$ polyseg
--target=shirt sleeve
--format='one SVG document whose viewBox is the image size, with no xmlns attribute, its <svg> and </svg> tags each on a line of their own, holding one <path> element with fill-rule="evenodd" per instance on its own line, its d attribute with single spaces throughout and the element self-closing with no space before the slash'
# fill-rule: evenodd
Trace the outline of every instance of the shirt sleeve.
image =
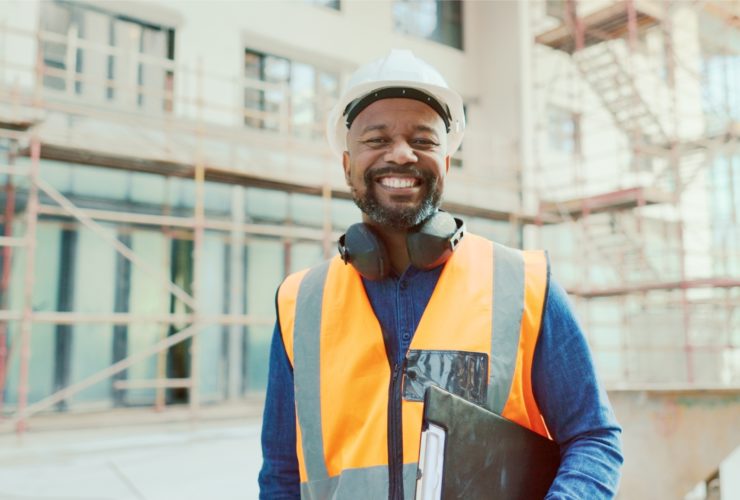
<svg viewBox="0 0 740 500">
<path fill-rule="evenodd" d="M 564 290 L 551 280 L 547 295 L 542 326 L 533 361 L 533 389 L 536 400 L 551 434 L 561 449 L 561 464 L 546 499 L 608 499 L 616 497 L 623 459 L 621 449 L 621 429 L 617 422 L 605 391 L 597 379 L 593 362 L 584 334 L 574 315 Z"/>
<path fill-rule="evenodd" d="M 262 444 L 263 464 L 258 477 L 261 500 L 277 500 L 300 499 L 300 483 L 296 450 L 296 426 L 293 377 L 293 371 L 284 348 L 279 322 L 276 322 L 271 344 L 269 364 L 269 375 L 262 424 L 261 440 Z"/>
</svg>

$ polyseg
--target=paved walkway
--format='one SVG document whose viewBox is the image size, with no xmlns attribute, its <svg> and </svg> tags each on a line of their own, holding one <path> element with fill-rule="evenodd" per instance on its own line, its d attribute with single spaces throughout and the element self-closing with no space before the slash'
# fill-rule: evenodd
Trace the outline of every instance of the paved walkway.
<svg viewBox="0 0 740 500">
<path fill-rule="evenodd" d="M 91 426 L 85 429 L 29 431 L 20 438 L 14 435 L 0 435 L 0 500 L 204 500 L 257 499 L 256 479 L 261 461 L 259 441 L 260 420 L 253 416 L 239 419 L 188 421 L 108 426 Z"/>
</svg>

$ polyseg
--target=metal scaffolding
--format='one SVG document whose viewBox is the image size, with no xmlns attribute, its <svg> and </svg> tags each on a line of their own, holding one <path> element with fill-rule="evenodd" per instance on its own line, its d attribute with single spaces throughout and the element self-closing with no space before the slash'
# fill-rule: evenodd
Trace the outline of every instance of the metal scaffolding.
<svg viewBox="0 0 740 500">
<path fill-rule="evenodd" d="M 78 46 L 109 55 L 120 55 L 115 48 L 78 39 L 72 31 L 67 37 L 42 31 L 31 33 L 9 26 L 1 26 L 2 36 L 36 40 L 37 58 L 32 68 L 11 63 L 5 53 L 0 68 L 22 74 L 27 70 L 34 75 L 32 92 L 17 85 L 0 87 L 0 140 L 7 141 L 9 157 L 1 172 L 7 176 L 5 189 L 4 234 L 0 241 L 3 250 L 2 307 L 0 314 L 0 413 L 2 409 L 9 358 L 7 328 L 9 322 L 20 322 L 19 352 L 20 356 L 18 399 L 15 410 L 7 420 L 0 420 L 0 427 L 24 432 L 29 416 L 52 409 L 58 403 L 101 381 L 109 379 L 150 356 L 158 356 L 158 378 L 142 380 L 114 380 L 113 389 L 156 388 L 156 409 L 164 408 L 163 388 L 187 388 L 190 409 L 195 416 L 199 407 L 199 335 L 206 325 L 238 326 L 272 324 L 273 319 L 245 314 L 207 315 L 202 312 L 203 239 L 206 228 L 230 233 L 233 241 L 243 240 L 243 235 L 280 237 L 286 244 L 294 240 L 321 241 L 326 254 L 336 236 L 332 230 L 331 211 L 325 210 L 323 227 L 318 229 L 270 224 L 245 223 L 237 214 L 232 221 L 206 217 L 204 201 L 205 182 L 266 188 L 321 196 L 327 208 L 336 192 L 327 182 L 313 185 L 208 164 L 204 141 L 215 140 L 227 144 L 254 141 L 248 132 L 226 128 L 214 133 L 203 117 L 208 105 L 202 90 L 203 69 L 200 64 L 193 70 L 177 67 L 170 60 L 156 60 L 142 54 L 122 54 L 128 57 L 136 57 L 182 78 L 189 70 L 198 85 L 194 96 L 177 96 L 171 84 L 165 91 L 139 86 L 127 89 L 112 81 L 92 81 L 75 71 Z M 163 291 L 181 301 L 188 311 L 180 314 L 142 315 L 123 313 L 37 312 L 32 309 L 35 271 L 36 228 L 39 217 L 45 216 L 72 220 L 93 232 L 124 258 L 160 282 Z M 41 323 L 126 325 L 140 323 L 167 325 L 186 324 L 180 331 L 85 378 L 31 404 L 28 399 L 32 325 Z M 192 216 L 157 214 L 83 208 L 56 189 L 40 175 L 39 164 L 45 159 L 191 179 L 195 186 L 195 202 Z M 187 231 L 193 238 L 193 280 L 190 293 L 169 279 L 165 279 L 142 257 L 100 225 L 103 221 L 160 228 L 165 233 L 177 230 Z M 142 126 L 164 132 L 164 142 L 191 141 L 191 162 L 184 162 L 170 155 L 132 151 L 128 154 L 112 153 L 108 144 L 86 147 L 69 143 L 70 130 L 63 131 L 66 140 L 58 140 L 59 127 L 44 127 L 56 115 L 128 127 L 129 133 Z M 142 95 L 152 93 L 174 106 L 194 106 L 196 118 L 176 120 L 169 114 L 132 113 L 86 105 L 74 95 L 76 84 L 108 86 Z M 11 261 L 17 251 L 26 252 L 22 311 L 14 311 L 7 308 Z M 162 355 L 172 347 L 190 339 L 189 376 L 185 378 L 166 378 Z M 28 178 L 25 196 L 25 236 L 13 237 L 14 220 L 17 215 L 15 180 L 18 176 Z M 46 42 L 67 44 L 66 71 L 51 67 L 42 60 L 41 45 Z M 45 77 L 61 77 L 65 82 L 65 92 L 50 92 L 44 85 Z M 30 157 L 30 164 L 22 167 L 14 163 L 18 155 Z M 233 113 L 262 117 L 263 113 L 236 108 Z M 243 87 L 253 84 L 262 90 L 268 83 L 244 81 L 237 84 Z M 294 149 L 287 131 L 279 142 Z M 278 112 L 280 123 L 286 126 L 285 109 Z M 42 203 L 40 193 L 54 204 Z M 338 193 L 346 199 L 348 193 Z"/>
<path fill-rule="evenodd" d="M 203 310 L 204 232 L 219 231 L 236 248 L 255 236 L 278 238 L 285 250 L 299 241 L 320 243 L 324 256 L 331 255 L 338 233 L 333 224 L 332 201 L 352 199 L 324 143 L 297 137 L 290 116 L 296 98 L 287 86 L 246 77 L 227 78 L 205 70 L 202 61 L 190 67 L 165 58 L 130 52 L 80 38 L 72 29 L 65 35 L 0 26 L 1 39 L 27 43 L 36 55 L 35 64 L 21 64 L 0 51 L 0 136 L 9 154 L 0 172 L 5 175 L 0 316 L 0 419 L 10 356 L 6 348 L 9 323 L 20 324 L 19 351 L 18 403 L 8 419 L 0 422 L 0 427 L 23 431 L 29 418 L 108 378 L 114 390 L 155 388 L 155 409 L 165 408 L 164 389 L 186 388 L 191 411 L 195 416 L 201 403 L 199 381 L 199 336 L 209 324 L 235 328 L 271 324 L 274 318 L 240 312 L 233 292 L 228 314 L 210 314 Z M 550 251 L 557 267 L 570 261 L 575 279 L 566 284 L 581 306 L 596 354 L 615 352 L 624 359 L 635 352 L 651 354 L 661 346 L 636 344 L 628 332 L 636 302 L 645 310 L 653 305 L 681 316 L 679 349 L 685 357 L 685 384 L 697 386 L 695 351 L 738 351 L 738 340 L 733 339 L 740 274 L 714 272 L 696 277 L 688 268 L 692 255 L 686 224 L 692 214 L 689 193 L 717 155 L 737 153 L 740 129 L 735 121 L 694 136 L 678 133 L 675 112 L 681 93 L 675 73 L 692 69 L 674 55 L 681 49 L 670 24 L 672 7 L 656 10 L 628 0 L 580 16 L 574 1 L 563 2 L 559 21 L 537 31 L 534 65 L 553 57 L 569 68 L 568 76 L 550 79 L 535 92 L 551 101 L 563 79 L 579 89 L 567 86 L 565 104 L 576 104 L 573 149 L 560 167 L 544 159 L 542 140 L 537 142 L 536 185 L 525 187 L 536 199 L 535 209 L 503 211 L 457 201 L 445 203 L 447 209 L 459 215 L 510 223 L 516 245 L 520 228 L 534 230 L 540 243 L 546 243 L 548 231 L 564 229 L 576 242 L 571 249 Z M 181 308 L 169 314 L 139 314 L 128 312 L 33 311 L 37 222 L 44 217 L 87 228 L 131 264 L 157 281 L 170 300 L 176 299 Z M 155 343 L 37 401 L 28 402 L 32 327 L 41 324 L 68 325 L 95 324 L 130 325 L 143 323 L 160 326 L 162 334 Z M 154 213 L 91 204 L 63 193 L 39 171 L 46 160 L 122 171 L 153 173 L 168 179 L 187 179 L 193 183 L 194 205 L 189 213 L 166 206 Z M 233 196 L 229 217 L 210 216 L 205 209 L 205 189 L 211 183 L 315 196 L 322 204 L 322 223 L 316 227 L 246 220 L 243 193 Z M 103 223 L 155 228 L 171 239 L 183 234 L 193 242 L 192 281 L 184 284 L 165 277 L 127 243 L 104 228 Z M 125 58 L 132 68 L 143 63 L 165 74 L 163 86 L 132 85 L 79 72 L 76 60 L 81 49 L 108 58 Z M 647 95 L 634 54 L 646 30 L 659 29 L 665 44 L 665 95 Z M 601 113 L 593 123 L 620 131 L 623 141 L 586 154 L 580 136 L 592 110 L 581 103 L 583 87 L 589 88 Z M 238 96 L 247 90 L 280 95 L 278 109 L 253 109 L 241 103 L 225 104 L 205 88 L 214 82 Z M 691 329 L 703 307 L 722 312 L 724 345 L 698 345 Z M 160 103 L 159 109 L 112 106 L 105 102 L 85 102 L 78 89 L 96 89 Z M 189 377 L 168 377 L 164 368 L 167 350 L 190 340 Z M 11 262 L 21 252 L 25 253 L 22 308 L 8 309 Z M 693 2 L 688 8 L 723 20 L 729 30 L 740 30 L 722 2 Z M 134 380 L 118 376 L 150 356 L 157 358 L 155 378 Z M 595 174 L 590 164 L 594 156 L 615 156 L 627 152 L 623 169 Z M 647 387 L 652 381 L 640 377 L 639 370 L 624 360 L 620 376 L 611 383 Z M 46 63 L 41 55 L 45 43 L 66 48 L 62 68 Z M 469 184 L 504 191 L 521 188 L 489 179 L 467 179 Z M 604 345 L 598 331 L 606 323 L 619 328 L 619 339 Z M 607 299 L 619 318 L 606 319 L 591 309 Z M 712 254 L 713 260 L 740 261 L 737 250 L 724 255 Z M 273 124 L 274 131 L 244 125 L 248 121 Z M 21 214 L 26 235 L 17 236 L 13 230 Z M 656 234 L 662 238 L 657 257 L 650 241 Z M 284 271 L 291 269 L 291 252 L 284 251 Z M 534 112 L 540 122 L 535 133 L 546 131 L 542 113 Z M 550 169 L 562 172 L 561 180 L 548 177 Z M 314 123 L 307 133 L 315 134 L 322 125 Z M 56 89 L 46 84 L 51 78 L 60 85 Z M 694 297 L 694 290 L 713 292 Z"/>
<path fill-rule="evenodd" d="M 42 30 L 31 32 L 8 25 L 0 27 L 0 37 L 32 44 L 37 57 L 34 65 L 23 65 L 0 53 L 0 70 L 33 82 L 33 89 L 3 81 L 0 90 L 0 140 L 5 141 L 11 154 L 2 172 L 7 175 L 3 246 L 2 298 L 6 300 L 13 253 L 26 252 L 23 310 L 0 309 L 0 399 L 6 387 L 7 359 L 7 325 L 13 321 L 21 323 L 18 402 L 7 420 L 2 420 L 3 406 L 0 400 L 0 429 L 13 427 L 22 433 L 30 416 L 52 409 L 72 396 L 108 378 L 115 391 L 146 388 L 156 390 L 155 409 L 165 408 L 164 389 L 186 388 L 191 412 L 196 416 L 199 406 L 199 337 L 206 326 L 236 327 L 272 324 L 274 318 L 236 313 L 216 315 L 203 312 L 203 248 L 205 230 L 222 232 L 233 245 L 242 245 L 251 237 L 267 236 L 281 240 L 285 253 L 284 271 L 291 269 L 291 244 L 304 241 L 320 243 L 324 256 L 330 256 L 339 234 L 332 222 L 332 200 L 352 199 L 324 141 L 306 140 L 296 136 L 289 114 L 297 99 L 286 85 L 248 78 L 227 78 L 205 70 L 201 61 L 192 67 L 80 38 L 72 28 L 66 36 Z M 139 314 L 124 312 L 33 311 L 36 229 L 39 218 L 62 220 L 90 230 L 134 266 L 158 281 L 162 292 L 182 303 L 184 309 L 168 314 Z M 28 403 L 30 344 L 33 324 L 76 325 L 88 324 L 129 325 L 145 323 L 162 326 L 161 340 L 37 401 Z M 171 213 L 167 205 L 158 213 L 146 213 L 115 207 L 100 207 L 65 195 L 42 176 L 39 167 L 47 160 L 121 171 L 153 173 L 169 179 L 187 179 L 193 181 L 195 202 L 191 213 Z M 255 188 L 314 196 L 323 202 L 321 227 L 245 221 L 243 193 L 233 198 L 230 218 L 210 216 L 205 211 L 205 187 L 209 183 Z M 182 233 L 193 241 L 193 279 L 188 288 L 164 277 L 127 243 L 105 229 L 103 223 L 157 229 L 170 238 Z M 132 67 L 144 63 L 166 74 L 165 89 L 139 84 L 131 86 L 111 78 L 100 79 L 76 70 L 80 49 L 108 58 L 124 57 Z M 277 110 L 248 108 L 245 104 L 225 105 L 203 90 L 207 81 L 226 85 L 236 94 L 252 91 L 281 95 Z M 150 97 L 163 103 L 161 109 L 117 108 L 106 103 L 88 103 L 78 94 L 80 89 L 139 96 L 142 102 Z M 445 204 L 445 208 L 456 213 L 495 221 L 509 221 L 515 226 L 533 222 L 535 217 L 452 201 Z M 166 351 L 189 340 L 189 377 L 168 378 L 164 370 Z M 120 376 L 130 367 L 152 356 L 157 358 L 157 376 L 151 379 L 129 380 Z M 65 61 L 61 68 L 45 63 L 42 57 L 44 43 L 65 46 Z M 14 222 L 20 212 L 25 213 L 25 237 L 12 237 Z M 246 120 L 276 124 L 276 130 L 264 130 L 244 125 Z M 18 177 L 28 178 L 22 189 L 25 204 L 18 208 Z M 187 326 L 167 336 L 167 327 Z M 31 160 L 22 166 L 14 164 L 17 157 Z M 60 83 L 61 88 L 49 88 L 49 78 Z M 480 179 L 470 179 L 470 185 L 480 186 Z M 311 125 L 321 132 L 322 122 Z M 228 383 L 236 386 L 233 373 Z"/>
<path fill-rule="evenodd" d="M 740 151 L 740 110 L 724 114 L 721 126 L 688 131 L 687 122 L 709 123 L 710 109 L 696 110 L 690 118 L 681 113 L 691 105 L 702 107 L 700 91 L 708 85 L 702 79 L 701 54 L 694 48 L 702 43 L 702 17 L 714 19 L 728 31 L 725 41 L 738 34 L 738 2 L 653 2 L 641 1 L 603 2 L 591 10 L 586 2 L 547 0 L 533 20 L 536 41 L 534 71 L 544 67 L 537 90 L 549 105 L 558 104 L 572 113 L 574 144 L 559 171 L 570 182 L 564 187 L 546 173 L 554 163 L 546 158 L 546 143 L 539 141 L 536 167 L 544 179 L 537 188 L 541 216 L 559 217 L 577 237 L 577 249 L 554 258 L 558 261 L 576 260 L 569 291 L 576 296 L 583 310 L 597 355 L 617 351 L 621 372 L 610 380 L 612 386 L 690 386 L 738 385 L 740 339 L 736 338 L 740 272 L 724 273 L 722 262 L 740 263 L 740 247 L 718 253 L 711 242 L 712 220 L 710 203 L 702 204 L 719 186 L 712 185 L 709 172 L 716 158 L 722 155 L 738 162 Z M 671 380 L 647 365 L 661 363 L 649 353 L 683 350 L 683 373 Z M 724 323 L 708 346 L 697 340 L 697 326 L 704 310 L 722 317 Z M 716 364 L 728 363 L 730 373 L 724 379 L 698 376 L 697 360 L 702 352 L 711 352 Z M 664 324 L 653 331 L 640 331 L 639 314 L 647 318 L 650 308 L 662 312 Z M 604 302 L 620 313 L 608 320 L 591 310 Z M 691 39 L 674 25 L 675 19 L 686 23 L 687 13 L 695 24 Z M 664 346 L 651 345 L 650 336 L 664 329 L 671 340 Z M 538 130 L 545 133 L 554 126 L 540 109 Z M 696 246 L 699 232 L 709 235 L 700 253 Z M 738 54 L 740 48 L 725 42 L 724 52 Z M 731 192 L 730 204 L 737 207 L 740 193 Z M 605 138 L 603 130 L 616 130 L 621 136 Z M 673 331 L 675 316 L 680 316 L 680 331 Z M 710 260 L 704 265 L 695 264 L 700 257 Z M 581 141 L 590 141 L 588 156 Z M 623 159 L 619 167 L 603 166 L 617 161 Z M 647 361 L 635 362 L 639 355 L 647 355 Z"/>
</svg>

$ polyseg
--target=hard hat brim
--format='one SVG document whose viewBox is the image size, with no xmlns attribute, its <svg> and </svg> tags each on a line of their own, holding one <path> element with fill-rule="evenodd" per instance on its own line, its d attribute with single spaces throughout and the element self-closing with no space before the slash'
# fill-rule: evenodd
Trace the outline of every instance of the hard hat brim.
<svg viewBox="0 0 740 500">
<path fill-rule="evenodd" d="M 339 157 L 347 150 L 346 137 L 348 130 L 345 123 L 344 112 L 348 104 L 373 92 L 385 87 L 403 87 L 416 89 L 430 94 L 450 109 L 450 130 L 447 135 L 447 155 L 451 156 L 460 147 L 465 127 L 465 119 L 462 98 L 453 90 L 437 85 L 405 80 L 378 81 L 369 82 L 355 86 L 351 91 L 346 93 L 338 103 L 333 107 L 328 116 L 327 125 L 327 138 L 332 152 Z"/>
</svg>

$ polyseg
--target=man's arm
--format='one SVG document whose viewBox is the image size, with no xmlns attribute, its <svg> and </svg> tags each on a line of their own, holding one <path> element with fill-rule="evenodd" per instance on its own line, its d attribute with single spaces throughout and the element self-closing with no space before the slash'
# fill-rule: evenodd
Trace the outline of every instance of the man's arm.
<svg viewBox="0 0 740 500">
<path fill-rule="evenodd" d="M 279 322 L 276 322 L 271 345 L 269 364 L 269 375 L 261 433 L 263 460 L 263 465 L 259 475 L 260 500 L 300 499 L 300 484 L 296 451 L 296 430 L 293 371 L 284 348 Z"/>
<path fill-rule="evenodd" d="M 550 489 L 546 499 L 592 499 L 613 498 L 616 494 L 623 460 L 620 441 L 621 429 L 616 421 L 605 391 L 597 380 L 591 355 L 584 334 L 573 313 L 564 290 L 551 280 L 548 292 L 542 327 L 533 362 L 533 388 L 535 397 L 552 437 L 561 446 L 561 464 L 554 482 Z"/>
</svg>

